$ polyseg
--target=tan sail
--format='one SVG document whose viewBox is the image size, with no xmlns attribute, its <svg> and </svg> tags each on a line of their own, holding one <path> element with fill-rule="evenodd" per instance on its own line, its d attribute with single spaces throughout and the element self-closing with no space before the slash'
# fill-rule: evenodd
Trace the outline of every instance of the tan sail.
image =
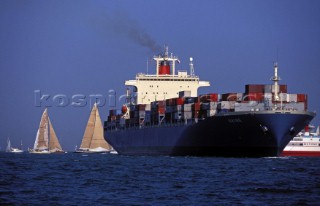
<svg viewBox="0 0 320 206">
<path fill-rule="evenodd" d="M 106 150 L 111 150 L 111 146 L 105 141 L 103 134 L 103 128 L 98 109 L 96 104 L 95 103 L 91 111 L 90 115 L 84 134 L 80 148 L 80 150 L 90 151 L 94 152 L 96 148 L 97 149 L 101 151 L 101 149 Z"/>
<path fill-rule="evenodd" d="M 47 108 L 46 108 L 42 115 L 38 131 L 36 140 L 34 145 L 34 149 L 44 149 L 48 148 L 48 117 Z"/>
<path fill-rule="evenodd" d="M 90 149 L 93 149 L 101 147 L 102 148 L 109 150 L 111 149 L 111 147 L 106 141 L 104 138 L 103 129 L 102 121 L 101 120 L 98 109 L 95 103 L 94 107 L 95 111 L 95 121 L 93 134 L 90 146 Z"/>
<path fill-rule="evenodd" d="M 59 151 L 63 151 L 58 139 L 51 123 L 50 119 L 48 117 L 49 123 L 50 132 L 49 151 L 54 151 L 52 152 Z"/>
<path fill-rule="evenodd" d="M 80 148 L 80 149 L 85 150 L 89 149 L 90 147 L 91 141 L 93 134 L 94 130 L 95 118 L 95 108 L 93 108 L 90 114 L 89 120 L 88 120 L 87 124 L 82 141 Z"/>
<path fill-rule="evenodd" d="M 55 152 L 63 152 L 63 151 L 57 137 L 52 125 L 52 124 L 49 118 L 47 108 L 46 108 L 41 118 L 39 127 L 34 145 L 34 148 L 29 150 L 30 153 L 36 153 L 47 154 Z"/>
</svg>

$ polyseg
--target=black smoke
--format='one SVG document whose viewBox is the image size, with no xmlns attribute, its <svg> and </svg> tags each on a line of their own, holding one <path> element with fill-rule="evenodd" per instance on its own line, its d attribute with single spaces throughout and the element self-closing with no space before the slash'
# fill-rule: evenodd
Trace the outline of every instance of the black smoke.
<svg viewBox="0 0 320 206">
<path fill-rule="evenodd" d="M 109 32 L 113 32 L 116 36 L 123 36 L 121 37 L 127 38 L 137 44 L 148 49 L 154 53 L 160 53 L 163 49 L 154 39 L 137 21 L 132 18 L 130 18 L 126 13 L 122 13 L 119 12 L 112 14 L 107 14 L 103 15 L 103 22 L 107 28 L 106 28 Z"/>
</svg>

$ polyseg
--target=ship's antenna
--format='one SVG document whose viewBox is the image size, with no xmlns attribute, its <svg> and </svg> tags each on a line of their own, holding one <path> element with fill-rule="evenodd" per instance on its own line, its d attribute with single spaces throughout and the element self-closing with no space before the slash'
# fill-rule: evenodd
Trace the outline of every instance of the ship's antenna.
<svg viewBox="0 0 320 206">
<path fill-rule="evenodd" d="M 148 64 L 149 60 L 148 58 L 147 60 L 147 75 L 148 73 L 148 68 L 149 62 Z"/>
<path fill-rule="evenodd" d="M 168 47 L 169 46 L 165 45 L 165 58 L 168 58 L 169 56 Z"/>
<path fill-rule="evenodd" d="M 193 62 L 193 58 L 191 56 L 190 58 L 190 63 L 189 61 L 190 71 L 190 76 L 195 76 L 195 74 Z"/>
<path fill-rule="evenodd" d="M 126 90 L 126 103 L 130 104 L 131 103 L 130 98 L 130 91 L 128 87 Z"/>
<path fill-rule="evenodd" d="M 271 79 L 274 83 L 274 101 L 279 101 L 280 97 L 279 99 L 279 86 L 278 82 L 281 80 L 279 76 L 278 75 L 278 66 L 277 62 L 274 62 L 274 75 L 275 76 L 271 77 Z"/>
</svg>

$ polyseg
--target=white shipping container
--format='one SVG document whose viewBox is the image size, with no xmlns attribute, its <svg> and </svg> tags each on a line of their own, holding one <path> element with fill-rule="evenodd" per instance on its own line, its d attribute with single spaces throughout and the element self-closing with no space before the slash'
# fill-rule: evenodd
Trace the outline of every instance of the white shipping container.
<svg viewBox="0 0 320 206">
<path fill-rule="evenodd" d="M 146 104 L 145 110 L 147 111 L 151 111 L 151 104 Z"/>
<path fill-rule="evenodd" d="M 207 110 L 207 116 L 210 117 L 215 115 L 217 110 L 213 109 L 211 110 Z"/>
<path fill-rule="evenodd" d="M 189 104 L 184 104 L 183 107 L 183 111 L 190 111 L 191 113 L 192 109 L 191 111 L 192 107 L 192 104 L 191 103 Z"/>
<path fill-rule="evenodd" d="M 297 94 L 287 94 L 287 102 L 297 102 Z"/>
<path fill-rule="evenodd" d="M 264 93 L 264 100 L 272 100 L 272 93 Z"/>
<path fill-rule="evenodd" d="M 221 105 L 220 109 L 234 109 L 235 107 L 235 105 L 236 101 L 221 101 L 221 103 L 220 101 Z"/>
<path fill-rule="evenodd" d="M 231 109 L 230 106 L 230 105 L 229 101 L 221 101 L 220 104 L 220 109 Z"/>
<path fill-rule="evenodd" d="M 235 111 L 259 111 L 264 110 L 264 106 L 265 107 L 264 103 L 259 103 L 256 101 L 251 101 L 247 103 L 235 103 Z"/>
<path fill-rule="evenodd" d="M 215 109 L 217 109 L 217 102 L 209 102 L 209 108 L 210 110 Z"/>
<path fill-rule="evenodd" d="M 182 118 L 185 119 L 191 119 L 192 117 L 192 112 L 187 111 L 186 113 L 186 111 L 181 113 L 182 114 Z"/>
<path fill-rule="evenodd" d="M 279 95 L 280 101 L 284 101 L 283 102 L 287 101 L 287 93 L 280 93 Z"/>
</svg>

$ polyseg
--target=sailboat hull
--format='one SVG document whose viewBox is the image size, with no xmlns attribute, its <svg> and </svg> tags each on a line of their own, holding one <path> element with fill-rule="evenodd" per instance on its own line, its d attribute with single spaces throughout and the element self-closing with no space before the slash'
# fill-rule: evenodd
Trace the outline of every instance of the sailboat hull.
<svg viewBox="0 0 320 206">
<path fill-rule="evenodd" d="M 50 154 L 50 152 L 46 150 L 29 150 L 29 153 L 34 154 Z"/>
<path fill-rule="evenodd" d="M 76 150 L 75 153 L 109 153 L 112 151 L 110 150 L 100 150 L 94 149 L 84 150 L 78 149 L 80 150 Z"/>
<path fill-rule="evenodd" d="M 11 148 L 11 151 L 9 152 L 14 153 L 23 153 L 24 151 L 20 149 L 16 148 Z"/>
</svg>

